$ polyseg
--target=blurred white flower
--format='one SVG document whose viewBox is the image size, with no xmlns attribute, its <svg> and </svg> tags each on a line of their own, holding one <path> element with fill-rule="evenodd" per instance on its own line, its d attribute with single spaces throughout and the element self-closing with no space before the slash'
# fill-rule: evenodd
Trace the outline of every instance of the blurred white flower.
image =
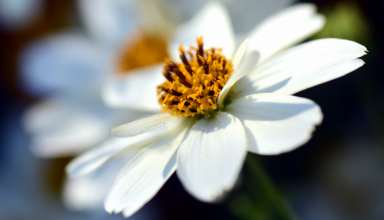
<svg viewBox="0 0 384 220">
<path fill-rule="evenodd" d="M 25 116 L 24 124 L 32 139 L 32 151 L 38 156 L 47 158 L 66 156 L 73 156 L 102 141 L 109 135 L 110 128 L 117 123 L 143 116 L 143 113 L 132 111 L 125 111 L 114 110 L 104 105 L 100 90 L 103 80 L 115 71 L 115 67 L 121 48 L 137 29 L 140 24 L 136 15 L 134 1 L 126 0 L 80 0 L 79 5 L 81 16 L 88 31 L 88 35 L 77 31 L 69 31 L 41 40 L 27 48 L 22 57 L 21 64 L 24 87 L 33 94 L 46 97 L 45 99 L 30 109 Z M 90 175 L 80 180 L 68 181 L 65 187 L 64 198 L 68 206 L 76 209 L 93 208 L 102 205 L 102 199 L 106 193 L 105 186 L 111 184 L 113 177 L 109 174 L 114 172 L 106 171 L 103 175 Z M 100 181 L 93 181 L 96 177 Z"/>
<path fill-rule="evenodd" d="M 27 90 L 35 94 L 46 98 L 27 112 L 25 123 L 27 130 L 32 134 L 33 144 L 33 151 L 40 156 L 49 157 L 73 155 L 81 152 L 104 139 L 108 135 L 110 126 L 122 119 L 121 117 L 131 117 L 129 111 L 120 114 L 105 106 L 100 97 L 100 86 L 109 73 L 113 72 L 114 58 L 114 49 L 98 42 L 91 38 L 75 32 L 69 32 L 50 37 L 34 44 L 25 51 L 22 58 L 22 69 L 24 84 Z"/>
<path fill-rule="evenodd" d="M 312 41 L 287 49 L 321 29 L 324 23 L 324 18 L 316 12 L 315 6 L 308 4 L 301 4 L 285 10 L 269 18 L 256 27 L 238 47 L 225 9 L 218 3 L 210 3 L 194 18 L 179 29 L 170 50 L 172 60 L 165 62 L 164 67 L 159 66 L 142 74 L 126 75 L 121 82 L 109 84 L 105 91 L 104 98 L 113 106 L 133 106 L 137 108 L 157 110 L 161 109 L 165 112 L 120 126 L 113 130 L 114 136 L 98 148 L 94 149 L 74 160 L 67 168 L 68 173 L 75 179 L 121 160 L 126 161 L 112 186 L 105 203 L 106 210 L 111 213 L 122 213 L 127 217 L 132 215 L 154 196 L 171 175 L 176 171 L 184 186 L 190 193 L 200 200 L 210 202 L 217 200 L 234 185 L 243 164 L 247 151 L 263 155 L 275 155 L 294 150 L 309 140 L 314 129 L 322 120 L 322 114 L 319 106 L 309 99 L 293 96 L 295 93 L 345 75 L 362 66 L 364 62 L 358 58 L 366 54 L 366 47 L 354 42 L 340 39 L 322 39 Z M 191 49 L 177 48 L 179 42 L 183 45 L 191 45 Z M 204 38 L 198 38 L 196 47 L 193 42 L 200 36 Z M 165 81 L 160 73 L 162 68 Z"/>
<path fill-rule="evenodd" d="M 38 42 L 27 48 L 22 57 L 22 65 L 23 83 L 26 89 L 33 94 L 46 97 L 46 100 L 37 105 L 27 112 L 25 123 L 27 130 L 33 134 L 33 150 L 37 155 L 45 157 L 65 156 L 79 153 L 104 139 L 109 133 L 109 128 L 118 121 L 127 118 L 134 118 L 140 115 L 132 111 L 116 111 L 104 105 L 100 97 L 101 95 L 100 89 L 103 81 L 111 75 L 122 65 L 128 66 L 125 62 L 131 62 L 124 55 L 126 48 L 131 49 L 132 44 L 143 44 L 142 35 L 137 34 L 138 30 L 149 28 L 144 24 L 140 24 L 135 14 L 136 5 L 132 1 L 126 0 L 80 0 L 79 4 L 82 18 L 90 34 L 88 35 L 75 31 L 70 31 L 52 36 Z M 143 62 L 138 65 L 130 65 L 129 68 L 133 69 L 137 66 L 148 64 Z M 144 42 L 153 41 L 144 38 Z M 154 51 L 139 51 L 149 53 Z"/>
<path fill-rule="evenodd" d="M 8 28 L 12 29 L 22 27 L 34 20 L 34 19 L 40 12 L 42 8 L 42 0 L 0 0 L 0 23 Z"/>
</svg>

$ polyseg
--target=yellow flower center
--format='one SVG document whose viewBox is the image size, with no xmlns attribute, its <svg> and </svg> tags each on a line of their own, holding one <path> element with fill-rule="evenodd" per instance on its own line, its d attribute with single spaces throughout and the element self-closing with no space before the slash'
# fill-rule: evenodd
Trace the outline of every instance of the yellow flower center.
<svg viewBox="0 0 384 220">
<path fill-rule="evenodd" d="M 213 48 L 207 49 L 204 48 L 202 36 L 197 39 L 197 48 L 193 47 L 186 51 L 182 45 L 179 48 L 179 55 L 182 62 L 178 63 L 173 61 L 166 61 L 163 71 L 166 81 L 157 87 L 157 93 L 159 102 L 163 110 L 177 116 L 190 117 L 196 117 L 207 116 L 211 114 L 219 108 L 217 101 L 223 87 L 229 78 L 233 71 L 233 67 L 232 62 L 223 55 L 220 49 Z"/>
<path fill-rule="evenodd" d="M 119 57 L 117 61 L 117 72 L 123 74 L 131 70 L 139 68 L 145 67 L 163 62 L 166 57 L 168 57 L 167 50 L 167 41 L 163 37 L 141 32 L 138 35 L 128 42 L 121 52 Z"/>
</svg>

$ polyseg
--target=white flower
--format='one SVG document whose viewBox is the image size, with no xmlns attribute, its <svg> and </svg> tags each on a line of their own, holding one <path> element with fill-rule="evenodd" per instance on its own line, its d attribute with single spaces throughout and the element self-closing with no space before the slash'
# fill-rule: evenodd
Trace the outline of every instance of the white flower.
<svg viewBox="0 0 384 220">
<path fill-rule="evenodd" d="M 70 31 L 52 36 L 35 43 L 24 52 L 22 59 L 22 69 L 24 85 L 31 93 L 45 96 L 45 99 L 27 111 L 24 123 L 27 130 L 31 134 L 32 150 L 37 156 L 50 158 L 76 155 L 99 143 L 108 136 L 111 127 L 126 120 L 132 120 L 144 115 L 134 111 L 124 111 L 114 110 L 106 106 L 101 99 L 100 86 L 109 73 L 113 72 L 118 50 L 131 34 L 137 26 L 136 18 L 132 12 L 132 1 L 118 0 L 114 1 L 106 0 L 80 0 L 79 5 L 82 18 L 89 33 L 88 35 L 77 31 Z M 121 167 L 114 165 L 102 172 L 75 180 L 67 180 L 63 194 L 64 200 L 69 207 L 76 209 L 100 208 L 107 191 L 104 186 L 111 184 L 112 174 Z M 111 172 L 112 168 L 117 170 Z"/>
<path fill-rule="evenodd" d="M 82 152 L 87 148 L 102 141 L 109 133 L 110 127 L 126 117 L 133 119 L 135 115 L 130 116 L 131 112 L 118 112 L 105 106 L 100 96 L 100 87 L 108 74 L 112 72 L 116 61 L 116 45 L 121 44 L 124 37 L 129 37 L 134 25 L 129 22 L 117 22 L 121 19 L 134 22 L 135 18 L 128 10 L 132 5 L 126 4 L 124 8 L 120 1 L 97 0 L 85 7 L 86 0 L 79 1 L 81 11 L 88 28 L 92 34 L 88 35 L 77 31 L 69 31 L 51 36 L 33 44 L 25 50 L 21 60 L 24 87 L 33 94 L 46 97 L 43 101 L 27 112 L 25 123 L 27 130 L 32 134 L 33 144 L 33 150 L 37 155 L 45 157 L 66 156 Z M 116 23 L 121 32 L 112 34 L 109 30 L 111 23 Z M 97 20 L 86 11 L 94 9 L 103 20 Z M 117 13 L 117 9 L 128 11 L 123 18 Z M 114 36 L 107 37 L 101 36 L 94 29 Z"/>
<path fill-rule="evenodd" d="M 159 27 L 162 31 L 169 30 L 170 25 L 164 12 L 167 8 L 159 11 L 159 7 L 166 7 L 161 0 L 142 0 L 138 1 L 124 0 L 78 0 L 82 20 L 89 34 L 85 34 L 75 31 L 70 31 L 52 36 L 35 43 L 27 49 L 23 56 L 22 63 L 23 80 L 27 89 L 36 95 L 45 95 L 46 99 L 34 106 L 26 113 L 25 122 L 25 127 L 31 135 L 33 152 L 38 156 L 51 158 L 56 157 L 76 155 L 101 142 L 108 136 L 111 126 L 143 116 L 137 112 L 125 110 L 120 111 L 112 109 L 104 105 L 100 96 L 100 89 L 102 82 L 106 79 L 120 79 L 122 74 L 109 74 L 115 71 L 117 59 L 128 41 L 137 36 L 133 34 L 138 26 L 157 35 L 158 31 L 152 27 Z M 89 175 L 79 179 L 66 181 L 64 193 L 64 200 L 69 207 L 76 209 L 94 208 L 101 204 L 107 190 L 106 186 L 110 185 L 116 172 L 110 170 L 119 169 L 121 165 L 117 164 L 107 169 L 103 169 L 95 175 Z M 124 74 L 139 74 L 148 69 L 140 68 Z"/>
<path fill-rule="evenodd" d="M 116 106 L 132 106 L 154 110 L 162 108 L 164 112 L 120 126 L 113 130 L 112 144 L 106 144 L 79 157 L 68 166 L 68 173 L 74 178 L 90 173 L 119 159 L 125 158 L 125 163 L 114 182 L 105 203 L 106 210 L 111 213 L 122 213 L 126 216 L 131 216 L 155 195 L 166 181 L 175 171 L 186 189 L 199 200 L 209 202 L 217 200 L 234 185 L 243 164 L 247 151 L 263 155 L 276 155 L 293 150 L 308 141 L 314 129 L 322 120 L 322 114 L 319 106 L 309 99 L 292 96 L 295 93 L 342 76 L 362 66 L 364 62 L 358 58 L 366 54 L 366 47 L 352 41 L 337 39 L 324 39 L 312 41 L 287 49 L 320 29 L 324 23 L 323 17 L 315 12 L 315 6 L 308 4 L 301 4 L 288 9 L 270 18 L 258 25 L 236 49 L 236 43 L 226 11 L 217 3 L 210 3 L 193 19 L 180 29 L 171 48 L 173 60 L 181 58 L 180 62 L 170 61 L 165 64 L 163 73 L 166 79 L 166 83 L 159 70 L 149 71 L 144 74 L 127 76 L 122 84 L 111 86 L 106 90 L 105 99 Z M 179 44 L 193 45 L 197 36 L 203 36 L 204 44 L 200 38 L 197 47 L 187 52 L 182 48 L 178 51 L 175 46 Z M 183 62 L 183 56 L 188 60 Z"/>
</svg>

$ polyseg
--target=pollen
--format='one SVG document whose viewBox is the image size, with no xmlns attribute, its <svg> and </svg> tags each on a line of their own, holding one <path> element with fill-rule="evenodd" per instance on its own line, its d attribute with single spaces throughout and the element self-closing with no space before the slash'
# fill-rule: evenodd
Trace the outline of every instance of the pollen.
<svg viewBox="0 0 384 220">
<path fill-rule="evenodd" d="M 163 62 L 168 55 L 167 52 L 167 41 L 162 36 L 158 36 L 154 34 L 150 34 L 143 32 L 139 32 L 134 38 L 127 42 L 125 46 L 121 51 L 117 61 L 117 73 L 123 74 L 131 70 L 146 67 Z"/>
<path fill-rule="evenodd" d="M 195 117 L 209 116 L 219 109 L 218 100 L 219 95 L 222 89 L 229 78 L 233 71 L 233 67 L 232 62 L 223 55 L 221 49 L 214 48 L 204 49 L 203 38 L 199 37 L 197 40 L 197 47 L 191 47 L 186 51 L 182 45 L 179 48 L 179 55 L 181 62 L 175 62 L 167 59 L 163 69 L 163 74 L 166 79 L 166 81 L 157 87 L 157 93 L 158 99 L 163 111 L 168 112 L 173 115 L 186 117 L 190 118 Z"/>
</svg>

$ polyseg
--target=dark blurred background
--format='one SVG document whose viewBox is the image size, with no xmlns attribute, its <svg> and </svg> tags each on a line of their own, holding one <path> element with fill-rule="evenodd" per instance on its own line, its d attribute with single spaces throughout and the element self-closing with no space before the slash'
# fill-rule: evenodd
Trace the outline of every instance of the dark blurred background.
<svg viewBox="0 0 384 220">
<path fill-rule="evenodd" d="M 327 27 L 315 37 L 339 37 L 354 40 L 367 46 L 369 50 L 365 66 L 344 78 L 308 90 L 299 94 L 315 101 L 321 106 L 325 117 L 323 123 L 317 130 L 309 143 L 295 151 L 281 156 L 253 158 L 259 160 L 272 181 L 291 207 L 298 220 L 380 220 L 384 219 L 384 91 L 384 16 L 384 0 L 318 0 L 309 2 L 316 3 L 328 19 Z M 22 126 L 22 117 L 25 110 L 39 99 L 24 91 L 21 85 L 19 59 L 23 49 L 36 40 L 75 25 L 80 26 L 75 1 L 63 0 L 47 0 L 42 2 L 40 12 L 28 24 L 18 28 L 11 28 L 6 24 L 0 25 L 0 82 L 1 86 L 0 99 L 0 198 L 0 220 L 29 219 L 108 219 L 102 210 L 97 214 L 91 212 L 69 211 L 61 204 L 60 189 L 67 159 L 39 159 L 32 155 L 28 146 L 29 138 Z M 240 218 L 242 210 L 248 208 L 232 205 L 238 194 L 245 187 L 253 187 L 247 179 L 247 171 L 239 185 L 223 203 L 211 205 L 199 202 L 186 193 L 175 175 L 154 199 L 133 218 L 142 219 L 232 219 Z M 255 214 L 255 219 L 281 219 L 278 217 L 269 217 Z M 254 203 L 265 204 L 263 194 Z M 257 207 L 247 210 L 258 212 Z"/>
</svg>

